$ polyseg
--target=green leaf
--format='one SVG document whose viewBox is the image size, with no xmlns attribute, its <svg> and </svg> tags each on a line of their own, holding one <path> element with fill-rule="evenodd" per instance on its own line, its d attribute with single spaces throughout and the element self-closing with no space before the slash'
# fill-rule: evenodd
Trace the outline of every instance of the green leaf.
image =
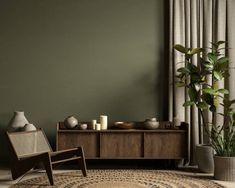
<svg viewBox="0 0 235 188">
<path fill-rule="evenodd" d="M 211 95 L 217 95 L 217 91 L 211 88 L 207 88 L 203 89 L 203 91 L 204 92 Z"/>
<path fill-rule="evenodd" d="M 216 62 L 217 58 L 217 56 L 213 53 L 208 53 L 208 58 L 210 62 L 214 64 Z"/>
<path fill-rule="evenodd" d="M 190 70 L 186 67 L 180 67 L 182 68 L 178 68 L 177 71 L 178 72 L 180 72 L 186 74 L 190 73 Z"/>
<path fill-rule="evenodd" d="M 191 79 L 192 83 L 197 83 L 201 81 L 201 76 L 199 74 L 195 73 L 194 73 L 192 74 L 191 75 Z"/>
<path fill-rule="evenodd" d="M 196 102 L 197 100 L 198 95 L 197 92 L 194 87 L 190 87 L 188 91 L 189 96 L 191 101 Z"/>
<path fill-rule="evenodd" d="M 176 81 L 176 86 L 179 87 L 184 87 L 185 85 L 186 84 L 182 81 L 178 81 L 177 83 Z"/>
<path fill-rule="evenodd" d="M 220 90 L 216 90 L 220 93 L 225 94 L 229 94 L 229 91 L 226 89 L 218 89 Z"/>
<path fill-rule="evenodd" d="M 228 57 L 222 57 L 218 59 L 217 62 L 218 63 L 223 64 L 224 63 L 228 63 L 229 60 Z"/>
<path fill-rule="evenodd" d="M 202 98 L 207 104 L 212 105 L 213 105 L 213 98 L 210 94 L 206 93 L 205 92 L 202 96 Z"/>
<path fill-rule="evenodd" d="M 222 80 L 223 79 L 223 75 L 219 72 L 215 71 L 214 70 L 213 75 L 217 80 Z"/>
<path fill-rule="evenodd" d="M 211 105 L 209 109 L 211 112 L 216 112 L 216 107 L 213 105 Z"/>
<path fill-rule="evenodd" d="M 235 99 L 233 100 L 231 100 L 230 103 L 233 104 L 235 103 Z"/>
<path fill-rule="evenodd" d="M 203 48 L 194 48 L 187 54 L 193 55 L 199 53 L 203 51 Z"/>
<path fill-rule="evenodd" d="M 191 63 L 189 63 L 185 66 L 190 70 L 190 72 L 194 73 L 197 72 L 195 73 L 199 72 L 199 68 L 195 65 Z"/>
<path fill-rule="evenodd" d="M 222 113 L 218 113 L 219 115 L 224 116 L 226 115 Z"/>
<path fill-rule="evenodd" d="M 183 105 L 185 107 L 194 105 L 194 102 L 190 101 L 186 101 Z"/>
<path fill-rule="evenodd" d="M 185 53 L 185 58 L 189 60 L 190 59 L 191 59 L 193 55 L 187 53 L 186 55 Z"/>
<path fill-rule="evenodd" d="M 181 79 L 179 80 L 184 79 L 182 78 L 186 75 L 182 73 L 181 73 L 177 75 L 176 74 L 176 78 Z"/>
<path fill-rule="evenodd" d="M 219 107 L 218 106 L 219 103 L 217 98 L 214 98 L 213 103 L 215 107 Z"/>
<path fill-rule="evenodd" d="M 201 109 L 207 109 L 207 104 L 204 102 L 199 102 L 197 105 L 198 108 Z"/>
<path fill-rule="evenodd" d="M 179 44 L 176 44 L 174 47 L 176 50 L 182 53 L 187 54 L 188 53 L 188 49 L 183 46 Z"/>
<path fill-rule="evenodd" d="M 210 70 L 213 70 L 214 66 L 213 64 L 209 63 L 203 63 L 202 65 Z"/>
<path fill-rule="evenodd" d="M 218 58 L 215 68 L 216 71 L 221 72 L 226 71 L 228 68 L 229 61 L 228 57 L 221 57 L 219 60 Z"/>
<path fill-rule="evenodd" d="M 230 108 L 233 103 L 234 105 L 235 101 L 235 98 L 234 100 L 230 100 L 226 98 L 224 98 L 223 102 L 226 109 Z"/>
<path fill-rule="evenodd" d="M 226 43 L 226 41 L 217 41 L 215 44 L 219 46 L 220 45 Z"/>
</svg>

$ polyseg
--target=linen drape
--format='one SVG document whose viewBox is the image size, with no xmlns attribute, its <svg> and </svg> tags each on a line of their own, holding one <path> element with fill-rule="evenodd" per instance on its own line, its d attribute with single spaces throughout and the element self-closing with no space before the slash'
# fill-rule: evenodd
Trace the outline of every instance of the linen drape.
<svg viewBox="0 0 235 188">
<path fill-rule="evenodd" d="M 202 47 L 210 47 L 211 43 L 219 40 L 228 41 L 229 50 L 228 53 L 231 62 L 230 66 L 234 67 L 235 63 L 235 39 L 234 35 L 235 31 L 235 1 L 233 0 L 169 0 L 168 4 L 169 22 L 169 97 L 169 120 L 172 120 L 174 116 L 182 121 L 189 123 L 189 148 L 190 164 L 195 164 L 195 147 L 197 144 L 206 142 L 206 140 L 203 136 L 203 131 L 198 110 L 194 106 L 190 107 L 183 107 L 182 105 L 188 98 L 185 88 L 180 88 L 175 85 L 175 77 L 177 74 L 177 69 L 183 65 L 183 63 L 178 63 L 184 61 L 184 57 L 180 53 L 175 51 L 172 47 L 176 44 L 181 44 L 189 48 Z M 230 69 L 230 76 L 229 80 L 221 81 L 219 82 L 220 87 L 224 86 L 230 90 L 230 97 L 235 99 L 235 85 L 233 81 L 235 80 L 235 73 L 234 69 Z M 206 112 L 207 121 L 212 122 L 212 115 L 210 112 Z M 223 121 L 222 117 L 215 119 L 216 124 L 220 125 Z M 197 64 L 198 58 L 195 56 L 192 61 L 193 64 Z M 207 77 L 207 82 L 211 82 L 211 77 Z M 218 108 L 218 112 L 223 111 L 222 107 Z"/>
</svg>

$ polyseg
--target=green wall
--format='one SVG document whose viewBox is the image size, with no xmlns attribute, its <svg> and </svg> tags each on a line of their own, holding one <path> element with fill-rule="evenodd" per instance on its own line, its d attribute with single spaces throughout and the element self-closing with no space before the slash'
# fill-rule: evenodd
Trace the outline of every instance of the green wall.
<svg viewBox="0 0 235 188">
<path fill-rule="evenodd" d="M 38 127 L 43 127 L 53 146 L 55 135 L 55 123 L 69 115 L 73 114 L 80 120 L 85 121 L 98 118 L 100 114 L 107 114 L 111 120 L 142 120 L 146 118 L 156 116 L 161 119 L 165 118 L 166 102 L 166 83 L 164 55 L 164 9 L 163 0 L 33 0 L 1 0 L 0 5 L 0 125 L 1 133 L 0 151 L 6 148 L 3 133 L 15 110 L 23 110 L 28 120 Z M 5 161 L 6 155 L 0 153 L 0 160 Z"/>
</svg>

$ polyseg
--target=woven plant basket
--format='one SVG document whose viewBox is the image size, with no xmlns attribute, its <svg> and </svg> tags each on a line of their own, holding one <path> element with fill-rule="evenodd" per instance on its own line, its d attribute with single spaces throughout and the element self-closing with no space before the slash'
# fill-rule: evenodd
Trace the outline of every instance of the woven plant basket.
<svg viewBox="0 0 235 188">
<path fill-rule="evenodd" d="M 216 180 L 229 181 L 235 181 L 235 157 L 230 157 L 214 156 L 214 177 Z"/>
</svg>

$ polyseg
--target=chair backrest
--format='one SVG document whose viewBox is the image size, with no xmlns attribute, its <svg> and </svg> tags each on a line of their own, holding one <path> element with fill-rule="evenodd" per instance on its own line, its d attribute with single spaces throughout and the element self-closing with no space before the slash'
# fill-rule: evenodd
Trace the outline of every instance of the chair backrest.
<svg viewBox="0 0 235 188">
<path fill-rule="evenodd" d="M 35 131 L 21 132 L 7 132 L 7 136 L 8 136 L 10 143 L 11 146 L 14 151 L 15 155 L 16 153 L 17 158 L 21 158 L 34 155 L 41 153 L 48 152 L 52 151 L 52 150 L 46 137 L 44 132 L 40 129 Z"/>
</svg>

